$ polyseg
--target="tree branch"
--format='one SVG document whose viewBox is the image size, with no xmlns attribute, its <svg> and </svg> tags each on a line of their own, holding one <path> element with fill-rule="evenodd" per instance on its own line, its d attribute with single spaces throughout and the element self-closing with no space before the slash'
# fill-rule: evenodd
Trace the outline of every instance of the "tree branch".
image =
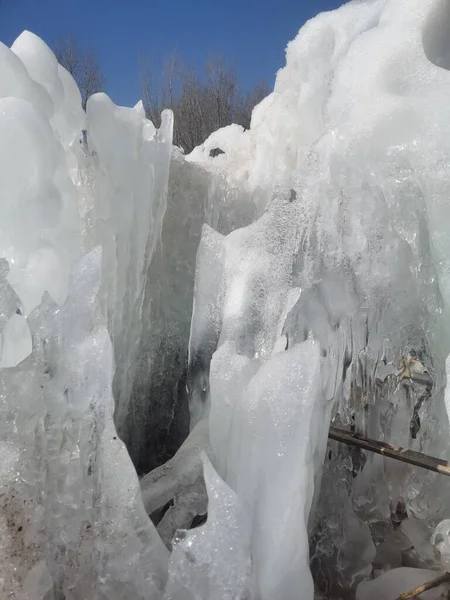
<svg viewBox="0 0 450 600">
<path fill-rule="evenodd" d="M 396 600 L 410 600 L 416 597 L 425 592 L 440 586 L 441 585 L 446 583 L 450 583 L 450 573 L 446 571 L 446 573 L 431 581 L 422 585 L 417 587 L 410 591 L 405 593 L 401 593 Z"/>
<path fill-rule="evenodd" d="M 445 475 L 450 477 L 450 466 L 448 462 L 442 459 L 428 456 L 424 454 L 398 447 L 382 442 L 363 437 L 356 433 L 349 432 L 345 430 L 333 427 L 330 427 L 328 437 L 333 440 L 363 449 L 378 454 L 412 465 Z"/>
</svg>

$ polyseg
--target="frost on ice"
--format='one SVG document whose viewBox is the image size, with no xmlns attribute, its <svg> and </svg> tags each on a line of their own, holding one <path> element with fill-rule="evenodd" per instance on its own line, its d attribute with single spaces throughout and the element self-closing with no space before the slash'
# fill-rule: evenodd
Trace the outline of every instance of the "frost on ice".
<svg viewBox="0 0 450 600">
<path fill-rule="evenodd" d="M 141 103 L 132 108 L 116 107 L 104 93 L 92 96 L 84 114 L 76 84 L 42 40 L 25 31 L 10 48 L 0 44 L 0 594 L 18 599 L 245 600 L 336 598 L 393 598 L 450 567 L 450 486 L 447 478 L 326 441 L 330 422 L 386 442 L 445 458 L 449 458 L 449 394 L 446 388 L 450 350 L 449 125 L 450 10 L 439 0 L 357 0 L 308 22 L 288 46 L 286 67 L 278 73 L 274 91 L 254 110 L 250 131 L 232 125 L 215 133 L 186 158 L 172 144 L 172 114 L 167 112 L 158 131 L 145 117 Z"/>
</svg>

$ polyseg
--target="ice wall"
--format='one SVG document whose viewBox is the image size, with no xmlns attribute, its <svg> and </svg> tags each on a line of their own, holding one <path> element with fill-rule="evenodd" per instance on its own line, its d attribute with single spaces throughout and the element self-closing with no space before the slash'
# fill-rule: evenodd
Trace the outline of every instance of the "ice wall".
<svg viewBox="0 0 450 600">
<path fill-rule="evenodd" d="M 168 111 L 164 113 L 161 128 L 157 131 L 151 122 L 147 121 L 141 104 L 132 109 L 115 106 L 105 94 L 97 94 L 89 99 L 87 109 L 87 157 L 79 157 L 84 170 L 79 168 L 73 175 L 76 186 L 83 200 L 86 250 L 100 243 L 103 249 L 102 295 L 108 318 L 108 322 L 114 346 L 116 363 L 114 390 L 116 405 L 116 423 L 121 437 L 127 441 L 131 435 L 125 423 L 131 408 L 130 402 L 139 359 L 138 354 L 142 336 L 148 335 L 150 324 L 143 326 L 143 304 L 148 275 L 147 269 L 160 236 L 166 205 L 172 134 L 172 114 Z"/>
<path fill-rule="evenodd" d="M 152 255 L 146 258 L 145 290 L 140 318 L 140 338 L 130 402 L 133 409 L 127 411 L 122 432 L 133 460 L 140 474 L 145 474 L 172 457 L 189 432 L 189 417 L 186 388 L 196 376 L 198 370 L 192 361 L 188 372 L 188 350 L 193 301 L 196 258 L 203 224 L 207 223 L 223 233 L 228 233 L 239 225 L 250 223 L 255 217 L 256 207 L 252 196 L 237 190 L 229 190 L 222 178 L 214 176 L 199 166 L 188 163 L 178 148 L 173 148 L 167 194 L 167 206 L 160 238 Z"/>
<path fill-rule="evenodd" d="M 205 366 L 190 399 L 194 422 L 207 417 L 218 472 L 236 492 L 239 488 L 237 473 L 250 482 L 260 460 L 248 447 L 245 413 L 250 388 L 259 371 L 272 360 L 271 351 L 288 351 L 312 337 L 320 347 L 323 437 L 326 432 L 328 402 L 334 423 L 354 428 L 374 438 L 448 458 L 448 420 L 444 396 L 449 326 L 447 204 L 448 107 L 442 100 L 449 86 L 447 35 L 450 15 L 442 2 L 405 2 L 399 1 L 355 2 L 308 22 L 288 48 L 286 67 L 278 75 L 274 93 L 255 110 L 250 132 L 233 126 L 216 132 L 187 158 L 238 187 L 255 191 L 268 212 L 249 228 L 222 238 L 206 227 L 198 254 L 190 355 Z M 311 551 L 318 589 L 326 594 L 345 594 L 363 578 L 382 573 L 391 566 L 440 568 L 440 561 L 430 542 L 434 527 L 447 516 L 448 483 L 445 478 L 343 448 L 333 443 L 328 446 L 320 496 L 314 499 L 316 514 L 310 516 Z M 247 239 L 250 232 L 280 206 L 280 187 L 285 189 L 285 205 L 267 231 L 274 232 L 286 218 L 295 225 L 262 267 L 271 235 Z M 269 289 L 273 286 L 290 306 L 286 319 Z M 324 436 L 313 451 L 314 465 L 320 468 L 325 452 Z M 256 537 L 267 522 L 254 517 L 252 535 Z M 268 447 L 277 427 L 274 419 L 264 444 Z M 276 581 L 276 573 L 260 592 L 264 594 Z M 447 546 L 438 535 L 444 564 Z M 212 149 L 220 147 L 224 153 L 213 157 Z M 322 478 L 317 467 L 314 482 Z M 280 340 L 274 336 L 281 324 Z M 285 267 L 291 274 L 282 280 Z"/>
<path fill-rule="evenodd" d="M 1 444 L 0 497 L 0 596 L 26 600 L 50 598 L 161 598 L 167 576 L 167 551 L 144 510 L 136 472 L 114 426 L 112 384 L 115 368 L 106 316 L 130 327 L 135 323 L 140 290 L 133 282 L 151 248 L 164 203 L 164 171 L 160 205 L 151 202 L 159 190 L 152 171 L 168 162 L 171 148 L 170 117 L 159 135 L 138 111 L 114 109 L 105 96 L 92 101 L 103 106 L 102 119 L 94 111 L 88 123 L 96 144 L 95 156 L 83 156 L 79 138 L 86 122 L 75 81 L 57 63 L 50 49 L 37 37 L 25 31 L 10 48 L 0 45 L 0 200 L 1 204 L 0 341 L 1 361 L 0 378 Z M 128 209 L 137 197 L 147 231 L 134 227 L 136 247 L 131 252 L 121 234 L 130 238 L 131 222 L 123 230 L 115 209 L 121 200 L 128 200 Z M 129 193 L 119 155 L 111 157 L 105 136 L 107 132 L 125 145 L 131 156 L 128 174 L 135 187 Z M 121 301 L 126 284 L 120 278 L 126 270 L 138 301 L 129 301 L 124 310 Z M 115 240 L 124 244 L 120 265 L 110 265 Z M 116 327 L 116 352 L 127 344 L 123 329 Z M 101 185 L 100 175 L 117 166 L 115 177 Z M 100 241 L 104 244 L 83 257 L 84 251 Z M 110 285 L 119 279 L 122 290 Z M 127 209 L 126 216 L 138 221 Z"/>
<path fill-rule="evenodd" d="M 377 0 L 353 2 L 308 22 L 288 48 L 286 68 L 279 72 L 274 92 L 255 109 L 249 132 L 234 126 L 215 133 L 186 159 L 172 151 L 170 114 L 159 132 L 145 119 L 140 104 L 133 109 L 116 108 L 104 94 L 91 98 L 85 117 L 74 82 L 42 42 L 27 32 L 9 49 L 0 45 L 0 271 L 2 522 L 0 573 L 5 592 L 21 598 L 167 598 L 313 599 L 310 557 L 317 592 L 324 596 L 353 594 L 362 579 L 393 571 L 357 588 L 358 599 L 397 595 L 401 576 L 406 586 L 448 563 L 448 483 L 438 476 L 326 443 L 329 419 L 379 439 L 444 457 L 449 455 L 445 392 L 449 334 L 448 161 L 448 48 L 449 10 L 439 0 Z M 143 473 L 171 455 L 187 431 L 187 408 L 180 405 L 185 378 L 188 384 L 191 434 L 171 460 L 142 478 L 139 491 L 136 475 L 112 422 L 112 388 L 119 430 Z M 158 532 L 145 514 L 159 512 Z M 207 524 L 187 531 L 208 510 Z"/>
</svg>

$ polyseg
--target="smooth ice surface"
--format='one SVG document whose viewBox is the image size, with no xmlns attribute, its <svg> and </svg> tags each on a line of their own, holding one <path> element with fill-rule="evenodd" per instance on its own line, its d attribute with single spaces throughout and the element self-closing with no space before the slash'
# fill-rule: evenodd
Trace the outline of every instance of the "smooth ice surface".
<svg viewBox="0 0 450 600">
<path fill-rule="evenodd" d="M 14 367 L 27 357 L 32 352 L 32 342 L 31 333 L 27 321 L 22 315 L 14 314 L 7 322 L 3 332 L 3 340 L 2 357 L 0 363 L 0 368 Z"/>
<path fill-rule="evenodd" d="M 276 356 L 263 365 L 243 391 L 241 406 L 237 408 L 233 425 L 230 429 L 228 472 L 226 479 L 250 507 L 254 516 L 252 536 L 252 553 L 255 573 L 261 598 L 288 597 L 300 593 L 305 597 L 311 596 L 313 590 L 308 561 L 307 525 L 314 489 L 314 472 L 313 457 L 319 437 L 317 433 L 324 417 L 325 408 L 321 395 L 319 380 L 319 350 L 311 343 L 306 343 Z"/>
<path fill-rule="evenodd" d="M 222 325 L 222 320 L 224 297 L 224 271 L 225 249 L 223 236 L 205 224 L 203 228 L 200 244 L 197 253 L 195 287 L 189 345 L 190 420 L 191 429 L 209 410 L 209 366 L 218 342 Z M 208 272 L 210 277 L 205 277 Z"/>
<path fill-rule="evenodd" d="M 268 211 L 253 224 L 223 237 L 205 226 L 198 254 L 193 321 L 191 332 L 191 356 L 199 356 L 198 363 L 206 366 L 211 352 L 218 343 L 218 348 L 212 357 L 208 385 L 206 372 L 200 372 L 205 384 L 197 383 L 191 398 L 191 410 L 195 417 L 203 407 L 203 415 L 209 415 L 209 427 L 215 465 L 218 473 L 235 492 L 253 516 L 251 535 L 253 569 L 257 598 L 290 597 L 300 589 L 305 598 L 312 596 L 313 586 L 308 564 L 307 525 L 314 491 L 315 467 L 314 454 L 324 452 L 325 437 L 318 432 L 327 416 L 328 406 L 321 389 L 319 347 L 310 340 L 281 353 L 276 346 L 287 314 L 300 295 L 299 289 L 290 292 L 295 251 L 298 205 L 291 201 L 291 190 L 279 190 Z M 208 523 L 217 528 L 212 515 L 208 513 Z M 192 542 L 194 549 L 199 542 L 197 537 Z M 228 564 L 225 555 L 221 563 Z M 203 391 L 203 402 L 198 401 Z"/>
<path fill-rule="evenodd" d="M 209 438 L 208 425 L 205 419 L 198 423 L 182 446 L 170 461 L 154 470 L 140 481 L 144 505 L 149 514 L 162 507 L 170 500 L 180 495 L 184 488 L 189 488 L 196 485 L 198 481 L 203 479 L 202 458 L 202 453 L 212 454 Z"/>
</svg>

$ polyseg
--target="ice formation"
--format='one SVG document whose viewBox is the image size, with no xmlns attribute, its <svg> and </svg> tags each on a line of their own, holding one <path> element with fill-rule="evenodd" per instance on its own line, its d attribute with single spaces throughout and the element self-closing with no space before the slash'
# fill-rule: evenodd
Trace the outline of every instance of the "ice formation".
<svg viewBox="0 0 450 600">
<path fill-rule="evenodd" d="M 449 459 L 450 245 L 447 229 L 449 165 L 450 9 L 442 0 L 356 0 L 308 22 L 288 46 L 286 67 L 278 73 L 274 91 L 255 109 L 249 131 L 233 125 L 218 131 L 186 157 L 172 145 L 172 114 L 166 112 L 159 131 L 145 118 L 141 102 L 133 108 L 118 107 L 104 94 L 93 95 L 84 114 L 76 84 L 42 40 L 25 31 L 10 48 L 0 46 L 0 597 L 27 600 L 280 600 L 324 598 L 392 598 L 450 568 L 450 481 L 445 477 L 326 441 L 330 422 L 400 446 Z M 427 597 L 440 597 L 440 588 Z"/>
</svg>

